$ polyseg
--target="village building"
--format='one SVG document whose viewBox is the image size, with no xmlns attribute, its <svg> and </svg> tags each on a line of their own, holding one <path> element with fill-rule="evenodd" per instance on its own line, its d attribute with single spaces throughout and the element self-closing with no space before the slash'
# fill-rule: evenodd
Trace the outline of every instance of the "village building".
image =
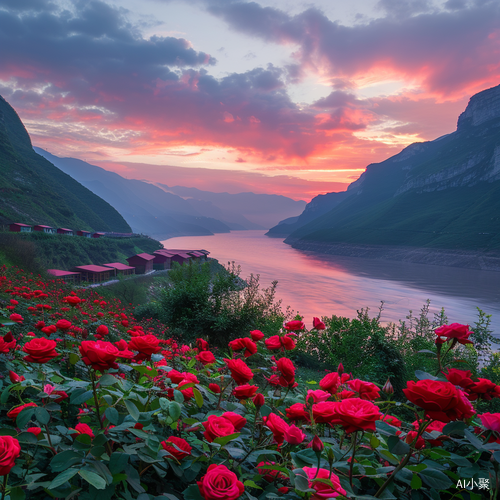
<svg viewBox="0 0 500 500">
<path fill-rule="evenodd" d="M 74 231 L 72 229 L 62 228 L 58 228 L 57 231 L 58 234 L 61 234 L 73 236 L 74 235 Z"/>
<path fill-rule="evenodd" d="M 161 249 L 154 252 L 153 268 L 156 270 L 163 270 L 171 268 L 171 259 L 174 254 L 164 249 Z"/>
<path fill-rule="evenodd" d="M 92 234 L 92 238 L 99 238 L 105 236 L 105 234 L 101 232 L 95 232 L 93 233 Z"/>
<path fill-rule="evenodd" d="M 93 283 L 99 283 L 108 280 L 115 275 L 115 271 L 109 267 L 100 266 L 96 265 L 86 265 L 84 266 L 76 266 L 72 268 L 72 272 L 73 271 L 81 273 L 81 280 Z"/>
<path fill-rule="evenodd" d="M 87 237 L 87 238 L 91 238 L 92 235 L 91 232 L 83 230 L 78 230 L 77 233 L 78 236 Z"/>
<path fill-rule="evenodd" d="M 47 272 L 51 275 L 59 279 L 62 279 L 67 282 L 73 282 L 75 283 L 80 282 L 81 278 L 81 274 L 80 272 L 76 272 L 54 269 L 48 269 Z"/>
<path fill-rule="evenodd" d="M 115 263 L 111 263 L 103 264 L 103 266 L 111 268 L 115 270 L 115 276 L 118 275 L 124 276 L 131 275 L 135 274 L 135 268 L 118 262 L 113 262 Z"/>
<path fill-rule="evenodd" d="M 32 227 L 34 231 L 43 232 L 47 234 L 54 234 L 56 233 L 56 229 L 50 226 L 44 225 L 36 225 Z"/>
<path fill-rule="evenodd" d="M 127 259 L 126 259 L 129 265 L 135 267 L 135 274 L 146 274 L 153 271 L 153 263 L 155 256 L 146 253 L 142 253 L 133 256 Z"/>
<path fill-rule="evenodd" d="M 10 224 L 9 228 L 11 232 L 31 232 L 33 228 L 29 225 L 21 223 L 13 223 L 11 224 Z"/>
</svg>

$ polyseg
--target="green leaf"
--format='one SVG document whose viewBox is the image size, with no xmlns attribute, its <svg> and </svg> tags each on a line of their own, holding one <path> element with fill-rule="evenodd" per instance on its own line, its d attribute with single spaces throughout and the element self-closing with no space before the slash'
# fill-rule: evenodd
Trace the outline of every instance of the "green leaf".
<svg viewBox="0 0 500 500">
<path fill-rule="evenodd" d="M 81 392 L 81 391 L 75 396 L 76 390 L 72 395 L 70 399 L 70 403 L 76 405 L 82 404 L 82 403 L 86 402 L 92 398 L 93 398 L 93 392 L 91 391 L 87 391 Z"/>
<path fill-rule="evenodd" d="M 19 486 L 12 488 L 10 491 L 10 500 L 24 500 L 25 498 L 25 493 L 21 487 Z"/>
<path fill-rule="evenodd" d="M 380 445 L 380 441 L 373 433 L 370 438 L 370 443 L 371 447 L 375 449 L 379 447 Z"/>
<path fill-rule="evenodd" d="M 45 425 L 49 423 L 50 419 L 50 415 L 47 410 L 44 409 L 46 408 L 37 407 L 39 408 L 35 408 L 35 416 L 37 420 L 40 424 Z"/>
<path fill-rule="evenodd" d="M 464 431 L 467 426 L 466 422 L 460 421 L 453 421 L 455 422 L 450 422 L 443 427 L 442 433 L 446 435 L 450 435 L 455 434 L 460 436 L 464 436 Z"/>
<path fill-rule="evenodd" d="M 138 366 L 133 366 L 133 369 L 137 371 L 142 375 L 146 375 L 150 377 L 155 377 L 158 375 L 158 371 L 154 368 L 150 369 L 150 368 L 144 365 L 136 365 Z"/>
<path fill-rule="evenodd" d="M 248 487 L 262 490 L 263 489 L 254 482 L 255 481 L 249 480 L 245 480 L 243 484 Z"/>
<path fill-rule="evenodd" d="M 240 433 L 235 433 L 233 434 L 216 438 L 213 442 L 214 442 L 222 446 L 223 446 L 234 439 L 237 439 L 235 438 L 239 437 Z"/>
<path fill-rule="evenodd" d="M 1 428 L 0 431 L 0 436 L 11 436 L 13 437 L 18 435 L 17 431 L 11 428 Z"/>
<path fill-rule="evenodd" d="M 110 457 L 109 465 L 109 469 L 112 474 L 115 475 L 123 471 L 127 465 L 129 457 L 128 454 L 118 452 L 114 452 Z"/>
<path fill-rule="evenodd" d="M 484 450 L 483 443 L 473 434 L 468 430 L 467 429 L 463 431 L 465 436 L 468 440 L 476 449 L 480 450 Z"/>
<path fill-rule="evenodd" d="M 79 469 L 69 469 L 62 472 L 52 481 L 48 487 L 49 491 L 51 489 L 55 489 L 62 485 L 68 481 L 79 472 Z"/>
<path fill-rule="evenodd" d="M 85 469 L 80 469 L 82 470 L 78 471 L 79 475 L 84 479 L 90 484 L 97 489 L 103 489 L 107 486 L 106 480 L 99 475 L 95 473 Z"/>
<path fill-rule="evenodd" d="M 117 378 L 110 374 L 106 374 L 104 375 L 98 379 L 98 382 L 100 386 L 110 386 L 115 384 L 119 381 L 118 380 Z"/>
<path fill-rule="evenodd" d="M 417 351 L 417 354 L 430 354 L 434 356 L 436 356 L 436 353 L 430 350 L 425 349 L 421 349 L 423 350 Z"/>
<path fill-rule="evenodd" d="M 16 426 L 21 429 L 23 429 L 31 419 L 34 414 L 35 407 L 27 407 L 20 412 L 16 419 Z"/>
<path fill-rule="evenodd" d="M 261 415 L 265 417 L 269 416 L 272 412 L 272 409 L 267 405 L 263 405 L 260 410 Z"/>
<path fill-rule="evenodd" d="M 159 404 L 161 409 L 165 411 L 168 411 L 170 403 L 170 402 L 168 399 L 164 398 L 159 398 Z"/>
<path fill-rule="evenodd" d="M 116 425 L 118 424 L 119 420 L 119 414 L 117 410 L 113 407 L 110 407 L 106 409 L 105 414 L 106 417 L 111 424 Z"/>
<path fill-rule="evenodd" d="M 422 486 L 422 481 L 418 475 L 419 474 L 414 473 L 411 482 L 411 488 L 414 490 L 420 489 Z"/>
<path fill-rule="evenodd" d="M 50 463 L 51 470 L 54 472 L 60 472 L 76 464 L 81 463 L 84 457 L 80 454 L 72 450 L 66 450 L 55 455 L 52 459 Z"/>
<path fill-rule="evenodd" d="M 174 392 L 174 399 L 176 402 L 181 404 L 184 403 L 184 397 L 182 393 L 179 390 L 175 389 Z"/>
<path fill-rule="evenodd" d="M 195 483 L 194 485 L 190 485 L 185 491 L 184 489 L 183 496 L 184 500 L 204 500 L 200 493 L 199 488 Z"/>
<path fill-rule="evenodd" d="M 392 453 L 397 455 L 401 455 L 406 454 L 410 451 L 410 447 L 407 443 L 403 441 L 397 436 L 392 436 L 387 439 L 388 450 Z"/>
<path fill-rule="evenodd" d="M 75 353 L 70 353 L 69 358 L 70 364 L 75 365 L 80 359 L 80 357 Z"/>
<path fill-rule="evenodd" d="M 181 414 L 181 407 L 177 401 L 171 401 L 169 407 L 168 412 L 169 410 L 169 414 L 174 421 L 176 421 L 180 418 Z"/>
<path fill-rule="evenodd" d="M 140 413 L 135 404 L 133 403 L 129 400 L 124 400 L 125 405 L 129 413 L 132 417 L 134 420 L 138 421 L 140 416 Z"/>
<path fill-rule="evenodd" d="M 432 488 L 439 490 L 444 490 L 450 488 L 453 484 L 449 477 L 442 472 L 435 469 L 428 468 L 420 472 L 420 476 L 426 484 Z"/>
<path fill-rule="evenodd" d="M 200 408 L 203 406 L 204 400 L 203 402 L 203 397 L 199 390 L 197 388 L 193 388 L 194 398 L 195 396 L 195 401 L 198 407 Z"/>
<path fill-rule="evenodd" d="M 426 372 L 420 370 L 416 370 L 415 373 L 416 378 L 417 378 L 420 380 L 428 379 L 433 380 L 438 380 L 438 377 L 437 377 Z"/>
</svg>

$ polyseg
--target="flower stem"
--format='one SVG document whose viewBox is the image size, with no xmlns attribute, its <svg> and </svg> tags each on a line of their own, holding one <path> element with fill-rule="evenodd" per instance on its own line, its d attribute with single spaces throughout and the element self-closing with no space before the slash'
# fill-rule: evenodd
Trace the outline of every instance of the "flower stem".
<svg viewBox="0 0 500 500">
<path fill-rule="evenodd" d="M 353 439 L 352 452 L 350 465 L 349 474 L 349 479 L 351 487 L 353 487 L 353 469 L 355 458 L 357 435 L 358 431 L 355 431 Z"/>
<path fill-rule="evenodd" d="M 90 371 L 90 376 L 91 380 L 95 406 L 96 412 L 101 430 L 105 430 L 104 429 L 103 423 L 101 419 L 99 406 L 97 393 L 96 389 L 95 378 L 95 373 L 92 371 Z"/>
<path fill-rule="evenodd" d="M 4 500 L 5 495 L 7 487 L 7 483 L 9 474 L 5 474 L 7 475 L 4 475 L 3 485 L 2 492 L 1 500 Z"/>
</svg>

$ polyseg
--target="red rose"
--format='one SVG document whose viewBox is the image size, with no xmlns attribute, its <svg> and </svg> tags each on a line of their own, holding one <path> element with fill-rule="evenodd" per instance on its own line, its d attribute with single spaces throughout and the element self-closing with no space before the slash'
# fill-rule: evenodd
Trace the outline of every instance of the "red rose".
<svg viewBox="0 0 500 500">
<path fill-rule="evenodd" d="M 21 412 L 23 410 L 26 408 L 31 407 L 37 407 L 36 403 L 30 402 L 32 403 L 27 403 L 16 407 L 11 409 L 7 414 L 7 417 L 10 418 L 15 421 L 17 417 Z"/>
<path fill-rule="evenodd" d="M 99 340 L 97 341 L 82 341 L 79 349 L 82 356 L 82 359 L 86 365 L 91 366 L 95 370 L 103 372 L 111 368 L 118 368 L 116 361 L 117 358 L 122 356 L 122 352 L 115 346 L 109 342 Z"/>
<path fill-rule="evenodd" d="M 159 340 L 156 336 L 149 334 L 151 335 L 146 335 L 137 337 L 133 337 L 129 342 L 129 349 L 133 351 L 138 351 L 139 353 L 135 358 L 137 361 L 142 360 L 151 360 L 151 355 L 160 351 Z"/>
<path fill-rule="evenodd" d="M 272 350 L 293 350 L 295 347 L 295 343 L 292 338 L 287 335 L 282 337 L 275 335 L 265 340 L 265 345 L 267 349 Z"/>
<path fill-rule="evenodd" d="M 54 325 L 50 325 L 42 328 L 41 327 L 41 332 L 49 336 L 53 333 L 56 333 L 57 331 L 57 327 Z"/>
<path fill-rule="evenodd" d="M 447 411 L 452 410 L 459 404 L 459 395 L 457 390 L 452 383 L 435 380 L 424 379 L 417 382 L 411 381 L 407 382 L 407 388 L 402 390 L 408 400 L 425 410 L 427 415 L 433 419 L 443 421 L 449 421 L 449 418 L 445 415 Z M 447 420 L 442 420 L 443 417 Z"/>
<path fill-rule="evenodd" d="M 24 361 L 35 363 L 45 363 L 50 360 L 58 356 L 58 354 L 55 350 L 56 345 L 57 345 L 56 341 L 43 338 L 35 338 L 23 346 L 23 351 L 29 355 L 24 357 Z"/>
<path fill-rule="evenodd" d="M 14 313 L 9 316 L 9 318 L 10 320 L 20 324 L 21 323 L 23 322 L 23 318 L 20 314 Z"/>
<path fill-rule="evenodd" d="M 303 468 L 307 475 L 309 483 L 309 487 L 317 491 L 310 498 L 310 500 L 323 500 L 337 497 L 341 495 L 346 496 L 347 492 L 342 487 L 338 476 L 326 469 L 319 468 L 321 469 L 306 467 Z M 314 482 L 315 478 L 330 480 L 331 485 L 321 482 Z"/>
<path fill-rule="evenodd" d="M 397 427 L 401 427 L 402 423 L 397 417 L 390 415 L 385 415 L 382 419 L 382 415 L 381 417 L 381 420 L 393 426 Z"/>
<path fill-rule="evenodd" d="M 409 431 L 406 436 L 405 441 L 408 444 L 412 445 L 417 437 L 418 433 L 418 432 L 414 431 Z M 419 436 L 414 446 L 417 449 L 421 449 L 425 447 L 425 443 L 424 439 L 420 436 Z"/>
<path fill-rule="evenodd" d="M 349 433 L 360 430 L 367 431 L 365 430 L 376 431 L 375 422 L 380 419 L 380 412 L 378 407 L 369 401 L 364 400 L 357 398 L 350 398 L 342 400 L 338 403 L 335 409 L 335 415 L 331 423 L 340 425 L 345 428 L 346 433 Z"/>
<path fill-rule="evenodd" d="M 228 367 L 231 372 L 232 377 L 236 382 L 239 385 L 245 384 L 253 378 L 253 373 L 244 361 L 240 359 L 224 359 Z"/>
<path fill-rule="evenodd" d="M 89 436 L 94 439 L 94 434 L 92 430 L 87 424 L 83 423 L 80 423 L 76 425 L 74 429 L 70 428 L 72 430 L 78 431 L 75 433 L 73 433 L 73 438 L 77 437 L 79 435 L 84 434 Z"/>
<path fill-rule="evenodd" d="M 29 427 L 31 428 L 27 428 L 26 431 L 31 433 L 37 436 L 42 432 L 42 429 L 38 427 Z"/>
<path fill-rule="evenodd" d="M 313 403 L 317 403 L 327 401 L 331 396 L 331 394 L 325 391 L 321 390 L 308 390 L 306 397 L 306 401 L 311 402 L 308 400 L 312 400 Z"/>
<path fill-rule="evenodd" d="M 16 458 L 20 455 L 21 451 L 21 447 L 19 444 L 18 440 L 10 436 L 6 435 L 7 436 L 0 436 L 0 476 L 5 476 L 10 473 L 11 469 L 14 467 Z"/>
<path fill-rule="evenodd" d="M 274 413 L 270 413 L 268 417 L 263 417 L 264 424 L 272 431 L 275 441 L 279 444 L 283 444 L 285 433 L 289 426 L 283 419 Z"/>
<path fill-rule="evenodd" d="M 336 409 L 339 404 L 338 402 L 331 402 L 325 401 L 313 405 L 312 409 L 314 421 L 317 423 L 328 423 L 332 422 L 336 414 Z"/>
<path fill-rule="evenodd" d="M 11 382 L 13 383 L 17 383 L 21 382 L 25 380 L 25 378 L 24 376 L 20 376 L 14 372 L 10 370 L 9 373 L 9 377 Z"/>
<path fill-rule="evenodd" d="M 215 357 L 212 352 L 208 351 L 202 351 L 197 355 L 195 356 L 197 360 L 201 362 L 204 365 L 215 363 L 216 361 Z"/>
<path fill-rule="evenodd" d="M 305 324 L 301 321 L 299 320 L 295 320 L 285 323 L 284 328 L 289 331 L 295 331 L 302 330 L 305 328 Z"/>
<path fill-rule="evenodd" d="M 436 340 L 436 343 L 441 343 L 447 340 L 455 340 L 461 344 L 472 344 L 473 342 L 467 339 L 473 332 L 469 330 L 469 325 L 463 325 L 458 323 L 454 323 L 450 325 L 444 325 L 436 329 L 435 332 L 438 337 Z M 445 339 L 441 339 L 441 337 L 445 337 Z"/>
<path fill-rule="evenodd" d="M 246 384 L 238 386 L 233 390 L 233 395 L 239 400 L 247 399 L 253 397 L 256 393 L 258 389 L 258 386 Z"/>
<path fill-rule="evenodd" d="M 337 391 L 341 383 L 341 378 L 337 372 L 333 372 L 328 374 L 321 380 L 319 384 L 321 389 L 330 393 L 331 394 L 335 394 Z"/>
<path fill-rule="evenodd" d="M 229 347 L 234 351 L 239 351 L 244 349 L 244 356 L 247 357 L 251 356 L 257 352 L 257 347 L 255 343 L 251 339 L 247 338 L 239 338 L 229 342 Z"/>
<path fill-rule="evenodd" d="M 286 409 L 286 415 L 289 420 L 294 421 L 305 421 L 310 422 L 310 417 L 309 413 L 305 410 L 305 405 L 300 403 L 295 403 Z"/>
<path fill-rule="evenodd" d="M 236 432 L 238 432 L 245 426 L 247 422 L 246 418 L 245 418 L 238 414 L 234 412 L 225 412 L 222 416 L 222 417 L 227 419 L 228 420 L 232 423 L 234 427 Z"/>
<path fill-rule="evenodd" d="M 68 330 L 71 328 L 72 324 L 71 322 L 64 319 L 61 319 L 56 322 L 56 328 L 61 330 L 64 331 Z"/>
<path fill-rule="evenodd" d="M 252 401 L 256 408 L 261 408 L 265 403 L 265 399 L 263 395 L 264 394 L 259 393 L 257 394 L 256 394 Z"/>
<path fill-rule="evenodd" d="M 277 362 L 277 367 L 281 374 L 279 378 L 279 384 L 284 387 L 292 387 L 295 383 L 295 371 L 296 369 L 291 360 L 287 358 L 280 358 Z"/>
<path fill-rule="evenodd" d="M 468 387 L 469 397 L 470 401 L 474 401 L 480 398 L 489 401 L 494 398 L 500 397 L 500 386 L 498 386 L 489 380 L 482 378 L 478 378 L 478 381 L 472 384 L 472 386 Z"/>
<path fill-rule="evenodd" d="M 352 390 L 358 393 L 361 399 L 370 400 L 374 400 L 380 397 L 380 390 L 375 384 L 368 382 L 362 381 L 358 379 L 354 379 L 347 382 L 347 383 Z"/>
<path fill-rule="evenodd" d="M 495 413 L 493 414 L 488 412 L 479 416 L 481 420 L 482 424 L 485 429 L 490 430 L 496 432 L 500 432 L 500 413 Z"/>
<path fill-rule="evenodd" d="M 73 296 L 68 296 L 64 298 L 68 304 L 72 305 L 70 306 L 75 306 L 79 304 L 81 301 L 81 299 L 79 297 L 75 296 L 71 295 Z"/>
<path fill-rule="evenodd" d="M 467 370 L 462 370 L 453 368 L 449 368 L 447 373 L 445 375 L 446 379 L 453 384 L 457 386 L 457 385 L 465 389 L 467 389 L 475 384 L 474 383 L 471 378 L 471 371 Z"/>
<path fill-rule="evenodd" d="M 177 370 L 173 369 L 169 371 L 168 371 L 166 376 L 175 384 L 179 384 L 185 377 L 185 373 L 178 372 Z"/>
<path fill-rule="evenodd" d="M 102 324 L 96 328 L 96 334 L 103 336 L 105 336 L 109 334 L 109 330 L 107 326 Z"/>
<path fill-rule="evenodd" d="M 206 474 L 197 482 L 201 495 L 207 500 L 235 500 L 243 494 L 245 489 L 243 483 L 238 480 L 237 476 L 223 465 L 210 464 Z"/>
<path fill-rule="evenodd" d="M 313 328 L 317 329 L 318 330 L 322 330 L 326 329 L 326 327 L 325 323 L 320 320 L 319 318 L 315 317 L 313 317 Z"/>
<path fill-rule="evenodd" d="M 337 394 L 337 396 L 341 399 L 345 399 L 352 398 L 356 396 L 355 392 L 347 390 L 344 390 Z"/>
<path fill-rule="evenodd" d="M 256 342 L 264 338 L 264 334 L 259 330 L 254 330 L 250 332 L 250 334 L 252 338 L 252 340 Z"/>
<path fill-rule="evenodd" d="M 196 341 L 197 348 L 199 352 L 201 352 L 209 349 L 209 345 L 208 342 L 200 338 L 199 337 Z"/>
<path fill-rule="evenodd" d="M 284 440 L 288 443 L 292 445 L 297 445 L 302 443 L 306 437 L 306 435 L 298 428 L 294 425 L 290 425 L 285 431 L 284 436 Z"/>
<path fill-rule="evenodd" d="M 215 383 L 210 383 L 208 387 L 209 389 L 210 390 L 216 394 L 219 394 L 221 391 L 221 389 L 219 385 Z"/>
<path fill-rule="evenodd" d="M 216 438 L 230 435 L 236 432 L 235 428 L 233 424 L 229 419 L 222 417 L 218 417 L 214 415 L 210 415 L 207 419 L 207 421 L 202 423 L 204 428 L 205 428 L 204 437 L 208 442 L 213 442 Z"/>
<path fill-rule="evenodd" d="M 307 446 L 307 448 L 311 448 L 314 452 L 318 453 L 322 452 L 324 448 L 324 444 L 321 440 L 316 434 L 314 437 Z"/>
<path fill-rule="evenodd" d="M 4 337 L 0 337 L 0 353 L 5 354 L 9 353 L 8 352 L 16 347 L 16 341 L 13 337 L 11 333 L 9 331 Z"/>
<path fill-rule="evenodd" d="M 191 454 L 192 447 L 190 445 L 187 441 L 181 438 L 173 436 L 171 436 L 165 441 L 161 442 L 162 447 L 171 455 L 179 461 L 180 461 Z"/>
</svg>

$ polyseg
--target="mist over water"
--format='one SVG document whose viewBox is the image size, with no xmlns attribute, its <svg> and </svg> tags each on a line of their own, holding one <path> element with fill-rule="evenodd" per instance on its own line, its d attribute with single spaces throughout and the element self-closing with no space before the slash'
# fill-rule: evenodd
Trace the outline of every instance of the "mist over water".
<svg viewBox="0 0 500 500">
<path fill-rule="evenodd" d="M 245 278 L 251 274 L 259 274 L 262 286 L 267 287 L 274 280 L 278 280 L 277 297 L 303 316 L 307 326 L 311 327 L 312 317 L 338 315 L 354 317 L 359 309 L 368 307 L 375 316 L 383 300 L 382 321 L 387 322 L 405 319 L 411 309 L 416 316 L 427 299 L 431 300 L 429 317 L 444 307 L 450 323 L 455 322 L 473 325 L 477 318 L 477 306 L 492 316 L 492 327 L 495 336 L 500 337 L 500 273 L 448 267 L 326 255 L 314 252 L 297 250 L 283 243 L 283 239 L 271 238 L 264 235 L 265 231 L 234 231 L 224 234 L 171 238 L 162 242 L 166 248 L 205 249 L 223 265 L 233 261 L 242 267 L 241 277 Z"/>
</svg>

